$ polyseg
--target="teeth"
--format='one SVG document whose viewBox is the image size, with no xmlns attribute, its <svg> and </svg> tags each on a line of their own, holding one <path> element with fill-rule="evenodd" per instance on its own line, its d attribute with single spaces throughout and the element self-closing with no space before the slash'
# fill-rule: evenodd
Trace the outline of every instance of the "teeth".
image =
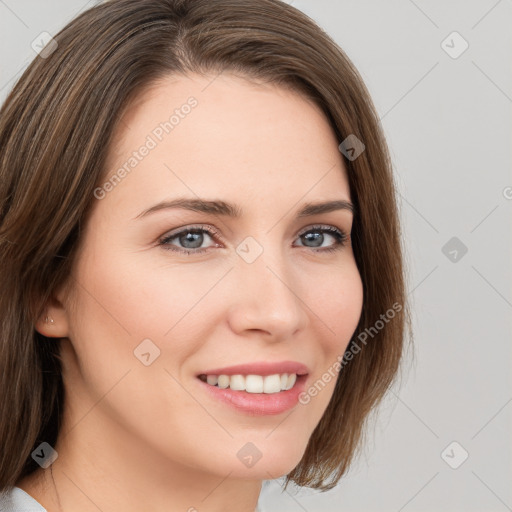
<svg viewBox="0 0 512 512">
<path fill-rule="evenodd" d="M 275 374 L 266 376 L 252 375 L 234 375 L 230 376 L 226 375 L 207 375 L 205 380 L 204 376 L 201 376 L 201 380 L 206 381 L 209 385 L 216 386 L 223 389 L 230 388 L 231 390 L 244 391 L 251 393 L 263 393 L 270 394 L 291 389 L 295 384 L 297 378 L 297 374 L 288 374 Z"/>
<path fill-rule="evenodd" d="M 215 385 L 218 383 L 218 377 L 214 375 L 208 375 L 207 378 L 207 383 L 214 386 Z"/>
<path fill-rule="evenodd" d="M 219 375 L 218 380 L 218 387 L 223 388 L 223 389 L 229 387 L 230 383 L 230 378 L 226 375 Z"/>
<path fill-rule="evenodd" d="M 295 374 L 290 374 L 288 377 L 287 388 L 285 389 L 291 389 L 295 384 L 297 377 L 297 375 Z"/>
<path fill-rule="evenodd" d="M 245 390 L 250 393 L 262 393 L 264 388 L 264 381 L 268 378 L 256 375 L 248 375 L 245 379 Z"/>
<path fill-rule="evenodd" d="M 243 390 L 245 389 L 245 385 L 244 378 L 242 375 L 233 375 L 229 380 L 229 387 L 233 390 Z"/>
<path fill-rule="evenodd" d="M 262 379 L 263 391 L 265 393 L 273 393 L 281 391 L 281 378 L 279 374 L 268 376 Z"/>
</svg>

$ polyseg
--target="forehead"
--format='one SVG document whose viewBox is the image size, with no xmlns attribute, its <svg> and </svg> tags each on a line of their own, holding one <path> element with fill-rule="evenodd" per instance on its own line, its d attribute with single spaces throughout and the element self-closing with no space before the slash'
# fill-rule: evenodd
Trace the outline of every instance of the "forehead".
<svg viewBox="0 0 512 512">
<path fill-rule="evenodd" d="M 320 108 L 297 92 L 274 85 L 257 83 L 229 74 L 205 77 L 196 75 L 166 77 L 145 90 L 125 111 L 111 147 L 107 166 L 110 177 L 124 167 L 126 173 L 111 195 L 137 193 L 139 204 L 143 197 L 191 194 L 202 197 L 215 195 L 230 200 L 245 195 L 247 199 L 275 201 L 276 197 L 288 196 L 296 201 L 306 195 L 329 200 L 332 196 L 350 198 L 346 171 L 334 132 Z"/>
</svg>

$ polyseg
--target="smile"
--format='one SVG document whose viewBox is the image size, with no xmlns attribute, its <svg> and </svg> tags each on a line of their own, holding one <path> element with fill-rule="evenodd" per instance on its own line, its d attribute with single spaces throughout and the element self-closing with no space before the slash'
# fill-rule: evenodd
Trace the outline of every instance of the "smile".
<svg viewBox="0 0 512 512">
<path fill-rule="evenodd" d="M 199 379 L 208 384 L 223 389 L 230 389 L 236 391 L 245 391 L 249 393 L 262 393 L 271 394 L 289 390 L 295 385 L 297 378 L 297 373 L 285 373 L 262 376 L 250 374 L 246 375 L 239 374 L 231 375 L 222 374 L 218 375 L 207 375 L 203 374 L 199 375 Z"/>
</svg>

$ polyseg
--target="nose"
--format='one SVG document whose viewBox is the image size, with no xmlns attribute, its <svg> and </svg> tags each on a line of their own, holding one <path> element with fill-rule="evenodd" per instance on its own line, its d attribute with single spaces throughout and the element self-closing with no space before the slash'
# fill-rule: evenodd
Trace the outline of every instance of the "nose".
<svg viewBox="0 0 512 512">
<path fill-rule="evenodd" d="M 228 321 L 232 330 L 240 335 L 245 335 L 249 332 L 254 332 L 270 341 L 280 341 L 288 339 L 308 325 L 309 320 L 307 304 L 307 297 L 301 297 L 301 283 L 308 283 L 306 278 L 301 279 L 297 273 L 283 257 L 271 259 L 267 257 L 268 251 L 264 251 L 256 261 L 248 263 L 240 257 L 236 263 L 232 275 L 234 286 L 233 292 L 230 296 L 230 306 L 228 312 Z"/>
</svg>

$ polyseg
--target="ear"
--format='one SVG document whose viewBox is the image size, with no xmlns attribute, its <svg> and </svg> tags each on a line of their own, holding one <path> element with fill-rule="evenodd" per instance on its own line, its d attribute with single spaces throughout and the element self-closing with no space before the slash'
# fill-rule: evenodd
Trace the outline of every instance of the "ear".
<svg viewBox="0 0 512 512">
<path fill-rule="evenodd" d="M 46 337 L 53 337 L 60 338 L 69 336 L 69 310 L 68 312 L 63 304 L 67 303 L 63 300 L 63 296 L 59 295 L 59 297 L 53 297 L 49 299 L 42 315 L 40 316 L 35 325 L 35 330 Z"/>
</svg>

